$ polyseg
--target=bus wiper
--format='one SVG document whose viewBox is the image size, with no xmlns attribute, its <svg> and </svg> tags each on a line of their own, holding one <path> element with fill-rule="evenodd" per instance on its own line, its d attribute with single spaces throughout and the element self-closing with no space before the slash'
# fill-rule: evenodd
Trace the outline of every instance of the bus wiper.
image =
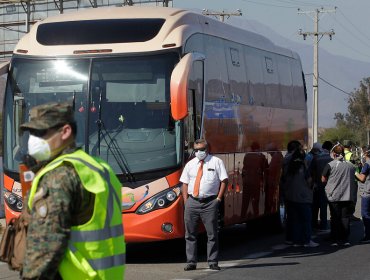
<svg viewBox="0 0 370 280">
<path fill-rule="evenodd" d="M 103 138 L 103 139 L 107 146 L 108 151 L 110 150 L 112 154 L 120 168 L 122 173 L 125 174 L 126 178 L 130 182 L 136 181 L 133 175 L 130 171 L 125 159 L 124 155 L 117 144 L 116 140 L 113 139 L 110 134 L 105 127 L 104 122 L 102 121 L 101 114 L 102 105 L 101 107 L 102 96 L 102 93 L 100 90 L 99 103 L 99 107 L 97 124 L 98 126 L 98 152 L 100 156 L 101 136 L 102 134 Z M 110 143 L 108 143 L 108 141 L 105 136 L 108 136 Z M 102 132 L 103 129 L 103 134 Z"/>
</svg>

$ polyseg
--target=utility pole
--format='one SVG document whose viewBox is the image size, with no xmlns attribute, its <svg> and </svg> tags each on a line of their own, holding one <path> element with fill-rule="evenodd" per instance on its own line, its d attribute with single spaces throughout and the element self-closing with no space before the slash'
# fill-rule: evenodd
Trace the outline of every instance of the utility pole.
<svg viewBox="0 0 370 280">
<path fill-rule="evenodd" d="M 319 42 L 324 35 L 328 35 L 331 41 L 334 34 L 335 36 L 334 30 L 327 32 L 319 32 L 319 20 L 320 14 L 325 13 L 334 12 L 336 11 L 336 7 L 332 10 L 324 10 L 323 8 L 312 11 L 302 11 L 298 8 L 298 14 L 303 14 L 314 15 L 313 19 L 314 21 L 314 32 L 302 32 L 302 29 L 299 30 L 299 35 L 302 35 L 305 41 L 307 36 L 314 36 L 314 52 L 313 75 L 313 96 L 312 117 L 312 144 L 317 142 L 318 128 L 318 95 L 319 89 L 318 85 L 319 77 L 319 54 L 318 50 Z"/>
<path fill-rule="evenodd" d="M 222 11 L 222 12 L 213 11 L 209 11 L 208 9 L 203 9 L 202 14 L 205 15 L 210 16 L 214 16 L 220 20 L 220 21 L 224 22 L 225 18 L 225 17 L 230 18 L 232 16 L 242 16 L 242 11 L 239 9 L 238 8 L 236 12 L 229 13 L 229 12 Z"/>
</svg>

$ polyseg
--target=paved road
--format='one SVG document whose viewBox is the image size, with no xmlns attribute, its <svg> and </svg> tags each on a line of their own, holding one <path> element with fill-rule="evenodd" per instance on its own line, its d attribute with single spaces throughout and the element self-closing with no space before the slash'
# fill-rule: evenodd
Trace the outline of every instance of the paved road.
<svg viewBox="0 0 370 280">
<path fill-rule="evenodd" d="M 205 243 L 200 243 L 200 262 L 196 271 L 183 272 L 185 257 L 182 242 L 174 242 L 169 245 L 145 245 L 129 246 L 126 279 L 133 279 L 148 280 L 152 279 L 175 280 L 196 279 L 223 280 L 227 279 L 234 280 L 242 279 L 259 280 L 313 280 L 333 279 L 338 280 L 370 280 L 370 267 L 367 263 L 370 259 L 370 245 L 359 245 L 358 241 L 362 235 L 362 222 L 352 222 L 351 246 L 347 247 L 342 246 L 336 247 L 331 247 L 328 239 L 328 233 L 315 235 L 315 240 L 319 242 L 320 246 L 316 248 L 296 248 L 283 244 L 284 236 L 280 234 L 271 234 L 266 231 L 258 231 L 249 235 L 243 226 L 236 227 L 228 230 L 222 234 L 220 272 L 210 271 L 207 267 L 205 256 Z"/>
<path fill-rule="evenodd" d="M 192 279 L 223 280 L 227 279 L 234 280 L 244 279 L 253 280 L 313 280 L 331 279 L 340 280 L 370 280 L 370 245 L 359 245 L 358 241 L 362 235 L 362 222 L 353 222 L 351 229 L 351 239 L 352 245 L 348 247 L 341 246 L 332 248 L 327 240 L 328 234 L 317 234 L 314 239 L 321 244 L 316 248 L 294 248 L 283 244 L 284 235 L 270 232 L 268 225 L 255 230 L 251 229 L 244 225 L 240 225 L 224 230 L 221 234 L 221 248 L 220 265 L 223 269 L 219 272 L 209 271 L 206 263 L 205 238 L 201 238 L 199 246 L 199 262 L 197 271 L 185 272 L 183 268 L 185 264 L 184 241 L 180 240 L 145 244 L 129 244 L 127 248 L 127 261 L 126 280 L 188 280 Z M 19 278 L 17 273 L 9 271 L 6 265 L 0 265 L 0 279 L 14 280 Z M 356 215 L 359 213 L 357 208 Z"/>
</svg>

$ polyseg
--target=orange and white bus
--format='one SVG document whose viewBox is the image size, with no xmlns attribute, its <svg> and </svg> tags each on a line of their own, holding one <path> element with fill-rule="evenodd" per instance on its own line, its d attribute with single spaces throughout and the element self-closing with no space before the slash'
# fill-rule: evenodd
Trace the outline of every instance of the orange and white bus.
<svg viewBox="0 0 370 280">
<path fill-rule="evenodd" d="M 16 46 L 9 67 L 2 64 L 1 73 L 8 72 L 3 112 L 3 159 L 6 220 L 19 214 L 23 205 L 18 167 L 27 151 L 28 134 L 19 130 L 19 125 L 28 119 L 30 107 L 52 101 L 73 103 L 78 127 L 77 144 L 89 154 L 103 158 L 112 166 L 122 182 L 122 212 L 127 242 L 146 242 L 184 237 L 183 208 L 179 179 L 183 166 L 191 154 L 194 140 L 201 137 L 207 139 L 213 153 L 224 160 L 229 176 L 229 181 L 220 212 L 220 225 L 226 226 L 268 216 L 279 218 L 279 180 L 282 158 L 282 152 L 291 139 L 307 142 L 307 119 L 305 83 L 299 56 L 290 50 L 276 46 L 267 38 L 186 10 L 154 7 L 115 7 L 90 9 L 49 18 L 35 24 Z"/>
</svg>

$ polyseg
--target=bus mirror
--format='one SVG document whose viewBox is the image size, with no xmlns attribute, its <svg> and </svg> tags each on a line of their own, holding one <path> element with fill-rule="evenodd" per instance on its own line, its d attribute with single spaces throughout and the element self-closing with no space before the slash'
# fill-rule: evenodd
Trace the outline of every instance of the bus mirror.
<svg viewBox="0 0 370 280">
<path fill-rule="evenodd" d="M 1 61 L 0 64 L 0 76 L 8 73 L 9 69 L 9 67 L 10 61 Z"/>
<path fill-rule="evenodd" d="M 171 99 L 171 113 L 174 120 L 180 120 L 186 117 L 188 113 L 187 98 L 188 87 L 191 70 L 194 61 L 200 60 L 204 60 L 204 55 L 197 53 L 189 53 L 184 56 L 176 66 L 173 71 L 171 77 L 170 87 Z"/>
</svg>

